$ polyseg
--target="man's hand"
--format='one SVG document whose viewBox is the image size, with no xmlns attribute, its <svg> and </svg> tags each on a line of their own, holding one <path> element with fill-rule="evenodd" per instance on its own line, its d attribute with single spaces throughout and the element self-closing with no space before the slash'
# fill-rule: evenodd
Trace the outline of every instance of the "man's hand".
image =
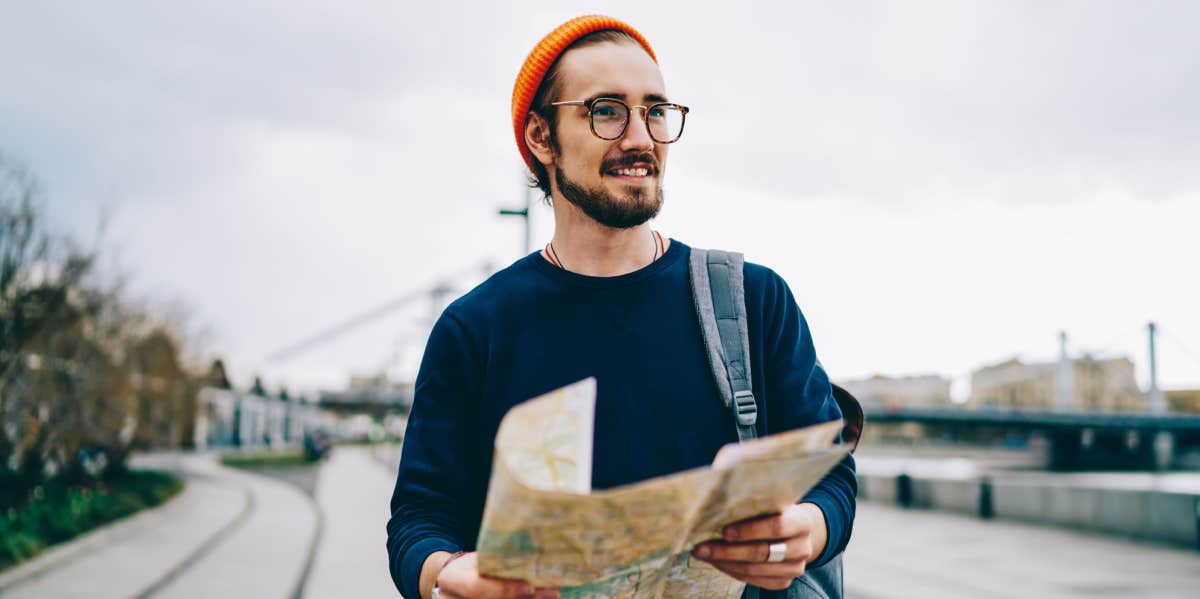
<svg viewBox="0 0 1200 599">
<path fill-rule="evenodd" d="M 428 569 L 435 557 L 439 558 L 437 563 L 444 564 L 436 575 L 435 580 L 442 598 L 447 599 L 555 599 L 560 595 L 556 589 L 534 589 L 524 581 L 497 578 L 479 575 L 477 554 L 473 552 L 465 554 L 445 565 L 448 554 L 439 551 L 428 558 L 423 569 Z"/>
<path fill-rule="evenodd" d="M 804 574 L 807 563 L 818 556 L 824 549 L 827 539 L 826 523 L 823 512 L 814 503 L 803 503 L 787 507 L 782 513 L 738 522 L 724 528 L 724 541 L 710 541 L 697 545 L 693 552 L 695 557 L 711 564 L 718 569 L 739 580 L 764 589 L 781 590 L 788 588 L 794 579 Z M 771 544 L 786 544 L 783 561 L 767 563 Z"/>
</svg>

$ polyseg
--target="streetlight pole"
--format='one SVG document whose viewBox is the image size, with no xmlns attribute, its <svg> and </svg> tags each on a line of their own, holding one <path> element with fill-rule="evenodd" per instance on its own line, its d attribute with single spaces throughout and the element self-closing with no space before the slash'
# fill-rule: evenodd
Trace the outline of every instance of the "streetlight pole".
<svg viewBox="0 0 1200 599">
<path fill-rule="evenodd" d="M 527 187 L 525 195 L 525 207 L 519 210 L 511 209 L 500 209 L 498 213 L 502 216 L 516 216 L 521 217 L 524 221 L 524 240 L 520 255 L 522 256 L 530 251 L 531 235 L 531 230 L 530 213 L 532 189 Z"/>
<path fill-rule="evenodd" d="M 1150 376 L 1149 389 L 1146 395 L 1146 407 L 1148 412 L 1152 414 L 1164 414 L 1167 410 L 1165 399 L 1158 383 L 1158 375 L 1156 345 L 1156 339 L 1157 325 L 1153 322 L 1149 322 L 1147 326 L 1149 341 L 1149 356 Z"/>
<path fill-rule="evenodd" d="M 1075 403 L 1075 372 L 1074 363 L 1068 352 L 1068 337 L 1066 331 L 1060 331 L 1059 335 L 1060 349 L 1060 357 L 1056 374 L 1054 410 L 1060 412 L 1068 412 L 1078 407 Z"/>
</svg>

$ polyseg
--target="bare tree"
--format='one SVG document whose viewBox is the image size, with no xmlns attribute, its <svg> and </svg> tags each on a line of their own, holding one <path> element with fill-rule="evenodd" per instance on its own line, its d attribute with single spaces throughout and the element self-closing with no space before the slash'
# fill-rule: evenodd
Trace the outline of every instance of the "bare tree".
<svg viewBox="0 0 1200 599">
<path fill-rule="evenodd" d="M 132 447 L 175 447 L 189 442 L 198 383 L 182 364 L 180 342 L 167 319 L 157 319 L 123 301 L 118 288 L 107 289 L 86 280 L 95 262 L 95 254 L 82 252 L 67 240 L 54 240 L 39 228 L 39 189 L 33 178 L 0 155 L 0 476 L 9 490 L 31 485 L 47 478 L 75 479 L 103 475 L 122 466 Z"/>
</svg>

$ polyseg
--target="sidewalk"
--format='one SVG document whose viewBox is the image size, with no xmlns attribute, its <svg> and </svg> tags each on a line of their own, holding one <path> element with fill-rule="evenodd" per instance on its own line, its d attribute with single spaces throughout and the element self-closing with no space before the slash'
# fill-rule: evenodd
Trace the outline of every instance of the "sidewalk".
<svg viewBox="0 0 1200 599">
<path fill-rule="evenodd" d="M 300 491 L 285 483 L 209 463 L 223 480 L 236 481 L 248 488 L 253 495 L 253 510 L 249 517 L 207 555 L 187 567 L 159 592 L 148 596 L 157 599 L 194 599 L 214 597 L 253 597 L 257 599 L 292 599 L 301 580 L 312 545 L 317 540 L 318 514 L 314 503 Z"/>
<path fill-rule="evenodd" d="M 1195 598 L 1200 587 L 1200 555 L 1193 550 L 1178 549 L 1061 529 L 993 520 L 989 521 L 943 512 L 901 509 L 870 502 L 859 502 L 852 538 L 845 557 L 846 596 L 867 599 L 922 597 L 932 599 L 1036 597 L 1043 599 L 1063 599 L 1093 597 Z"/>
<path fill-rule="evenodd" d="M 394 483 L 394 473 L 373 459 L 369 447 L 335 447 L 318 480 L 316 497 L 325 519 L 324 531 L 304 594 L 304 599 L 335 599 L 349 597 L 357 599 L 394 598 L 399 596 L 390 578 L 385 545 L 389 503 Z"/>
<path fill-rule="evenodd" d="M 184 599 L 218 596 L 290 599 L 300 579 L 317 527 L 317 513 L 312 501 L 289 485 L 220 466 L 212 455 L 172 454 L 144 458 L 137 466 L 169 469 L 184 473 L 188 483 L 181 495 L 161 506 L 97 530 L 51 550 L 41 556 L 0 576 L 0 596 L 15 599 L 129 598 L 161 598 Z"/>
</svg>

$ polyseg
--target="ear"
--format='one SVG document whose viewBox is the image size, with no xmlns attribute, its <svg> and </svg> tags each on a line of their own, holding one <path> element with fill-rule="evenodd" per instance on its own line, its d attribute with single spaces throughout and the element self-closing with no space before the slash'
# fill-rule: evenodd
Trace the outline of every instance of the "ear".
<svg viewBox="0 0 1200 599">
<path fill-rule="evenodd" d="M 525 142 L 530 152 L 536 160 L 548 168 L 553 163 L 554 151 L 550 139 L 550 123 L 538 113 L 529 112 L 525 124 Z"/>
</svg>

